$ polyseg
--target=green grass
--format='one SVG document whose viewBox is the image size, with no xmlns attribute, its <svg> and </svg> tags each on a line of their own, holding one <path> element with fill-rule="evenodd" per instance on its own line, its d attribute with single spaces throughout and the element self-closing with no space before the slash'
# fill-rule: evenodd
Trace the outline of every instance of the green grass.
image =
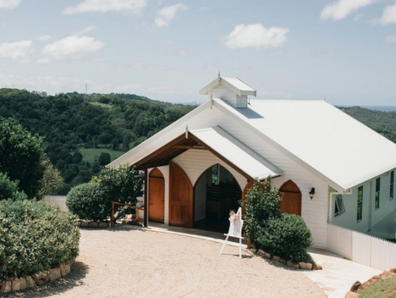
<svg viewBox="0 0 396 298">
<path fill-rule="evenodd" d="M 80 152 L 83 156 L 83 161 L 86 161 L 92 164 L 94 162 L 98 160 L 100 155 L 102 152 L 110 154 L 111 160 L 112 161 L 119 157 L 120 156 L 125 153 L 125 152 L 102 148 L 80 148 L 79 150 Z"/>
<path fill-rule="evenodd" d="M 362 292 L 360 294 L 359 298 L 392 298 L 396 297 L 396 279 L 394 278 L 388 278 L 390 279 L 381 280 L 376 284 L 369 286 Z"/>
</svg>

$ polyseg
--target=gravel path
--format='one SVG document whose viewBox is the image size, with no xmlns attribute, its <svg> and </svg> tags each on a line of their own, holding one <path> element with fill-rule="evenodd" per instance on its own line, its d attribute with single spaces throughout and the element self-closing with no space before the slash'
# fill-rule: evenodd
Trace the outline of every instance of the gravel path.
<svg viewBox="0 0 396 298">
<path fill-rule="evenodd" d="M 216 242 L 172 234 L 150 231 L 137 228 L 119 228 L 97 230 L 81 229 L 80 254 L 72 268 L 72 272 L 67 276 L 57 281 L 41 287 L 16 294 L 6 295 L 7 297 L 135 297 L 203 297 L 280 297 L 307 298 L 311 297 L 320 298 L 325 296 L 321 289 L 301 272 L 281 266 L 279 263 L 257 257 L 244 249 L 242 261 L 238 257 L 238 248 L 234 246 L 226 246 L 222 256 L 218 254 L 222 245 Z"/>
</svg>

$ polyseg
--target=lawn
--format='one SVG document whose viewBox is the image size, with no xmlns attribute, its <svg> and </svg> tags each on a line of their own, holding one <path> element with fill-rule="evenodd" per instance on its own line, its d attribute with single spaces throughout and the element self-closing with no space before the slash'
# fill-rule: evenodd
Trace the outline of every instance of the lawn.
<svg viewBox="0 0 396 298">
<path fill-rule="evenodd" d="M 92 164 L 94 162 L 98 160 L 100 155 L 102 152 L 110 154 L 111 160 L 112 161 L 119 157 L 120 156 L 126 152 L 121 151 L 117 151 L 109 149 L 101 148 L 80 148 L 80 152 L 83 156 L 83 161 L 86 161 Z"/>
<path fill-rule="evenodd" d="M 360 298 L 391 298 L 396 297 L 396 279 L 392 278 L 388 278 L 390 279 L 381 280 L 377 283 L 373 285 L 367 287 L 364 291 L 360 293 Z"/>
</svg>

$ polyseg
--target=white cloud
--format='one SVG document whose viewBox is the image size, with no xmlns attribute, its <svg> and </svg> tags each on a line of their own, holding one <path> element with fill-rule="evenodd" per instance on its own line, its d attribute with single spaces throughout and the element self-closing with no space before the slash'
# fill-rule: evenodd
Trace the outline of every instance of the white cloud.
<svg viewBox="0 0 396 298">
<path fill-rule="evenodd" d="M 396 44 L 396 35 L 387 35 L 389 36 L 385 36 L 387 37 L 385 38 L 388 43 L 391 44 Z"/>
<path fill-rule="evenodd" d="M 67 15 L 74 14 L 90 12 L 102 12 L 100 13 L 110 12 L 129 13 L 135 15 L 140 15 L 147 5 L 147 0 L 84 0 L 84 1 L 75 6 L 70 6 L 66 8 L 62 13 Z"/>
<path fill-rule="evenodd" d="M 39 35 L 41 36 L 37 36 L 35 39 L 39 41 L 46 41 L 50 39 L 52 37 L 49 35 Z"/>
<path fill-rule="evenodd" d="M 73 34 L 73 35 L 77 36 L 81 36 L 95 29 L 95 27 L 91 26 L 87 26 L 89 27 L 86 27 L 79 31 Z"/>
<path fill-rule="evenodd" d="M 373 23 L 377 23 L 383 25 L 392 24 L 396 24 L 396 4 L 392 5 L 390 5 L 385 7 L 382 15 L 380 18 L 372 21 Z"/>
<path fill-rule="evenodd" d="M 329 3 L 325 6 L 321 12 L 320 18 L 323 22 L 330 19 L 335 20 L 340 20 L 346 17 L 352 13 L 364 7 L 368 6 L 382 0 L 337 0 L 339 1 Z"/>
<path fill-rule="evenodd" d="M 187 6 L 182 3 L 179 3 L 174 5 L 165 7 L 158 11 L 157 12 L 158 17 L 155 19 L 155 23 L 157 27 L 161 27 L 168 26 L 173 18 L 175 17 L 178 12 L 184 11 L 188 9 Z"/>
<path fill-rule="evenodd" d="M 31 49 L 32 42 L 28 40 L 24 40 L 22 41 L 10 43 L 6 42 L 0 44 L 0 57 L 16 59 L 22 58 L 20 59 L 24 60 L 28 59 L 28 54 Z"/>
<path fill-rule="evenodd" d="M 225 46 L 232 49 L 237 48 L 254 48 L 261 49 L 259 48 L 279 47 L 287 42 L 287 35 L 290 30 L 287 28 L 274 27 L 266 28 L 261 24 L 251 24 L 247 25 L 241 24 L 236 26 L 230 34 L 224 38 L 223 42 Z"/>
<path fill-rule="evenodd" d="M 16 9 L 14 8 L 18 7 L 22 0 L 0 0 L 0 9 Z"/>
<path fill-rule="evenodd" d="M 50 44 L 46 45 L 41 52 L 50 56 L 55 59 L 59 60 L 68 59 L 73 59 L 78 58 L 82 55 L 88 52 L 92 52 L 100 50 L 104 46 L 103 42 L 96 40 L 92 37 L 84 36 L 69 36 Z"/>
</svg>

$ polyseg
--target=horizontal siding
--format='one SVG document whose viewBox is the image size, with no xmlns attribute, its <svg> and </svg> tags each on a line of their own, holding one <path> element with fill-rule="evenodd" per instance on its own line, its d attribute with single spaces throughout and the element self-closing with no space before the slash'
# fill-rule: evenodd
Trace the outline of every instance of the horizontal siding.
<svg viewBox="0 0 396 298">
<path fill-rule="evenodd" d="M 302 193 L 302 216 L 313 235 L 313 246 L 323 248 L 326 246 L 326 228 L 328 213 L 328 186 L 320 180 L 311 174 L 295 162 L 268 143 L 259 138 L 258 135 L 251 133 L 246 133 L 246 129 L 229 120 L 226 115 L 214 108 L 210 112 L 211 121 L 216 118 L 216 124 L 220 126 L 239 140 L 278 167 L 283 170 L 284 174 L 280 177 L 273 179 L 272 184 L 279 188 L 285 182 L 290 179 L 294 181 L 300 189 Z M 313 200 L 310 199 L 308 193 L 315 186 L 316 193 Z M 247 184 L 243 177 L 243 184 Z M 204 124 L 208 127 L 208 123 Z"/>
<path fill-rule="evenodd" d="M 330 222 L 335 225 L 364 233 L 368 233 L 374 236 L 386 238 L 393 238 L 394 236 L 396 198 L 390 201 L 390 177 L 389 172 L 379 176 L 381 180 L 380 197 L 380 207 L 375 211 L 375 188 L 376 178 L 366 182 L 352 189 L 350 194 L 343 194 L 343 200 L 345 208 L 345 213 L 337 216 L 334 215 L 334 195 L 331 199 L 331 203 Z M 357 222 L 357 194 L 359 186 L 363 186 L 363 212 L 361 221 Z"/>
<path fill-rule="evenodd" d="M 219 164 L 228 170 L 234 177 L 238 183 L 242 191 L 247 183 L 247 179 L 227 164 L 214 155 L 210 151 L 204 150 L 197 150 L 191 149 L 176 157 L 173 161 L 181 167 L 185 171 L 191 182 L 193 186 L 194 186 L 201 175 L 208 169 L 215 164 Z"/>
</svg>

